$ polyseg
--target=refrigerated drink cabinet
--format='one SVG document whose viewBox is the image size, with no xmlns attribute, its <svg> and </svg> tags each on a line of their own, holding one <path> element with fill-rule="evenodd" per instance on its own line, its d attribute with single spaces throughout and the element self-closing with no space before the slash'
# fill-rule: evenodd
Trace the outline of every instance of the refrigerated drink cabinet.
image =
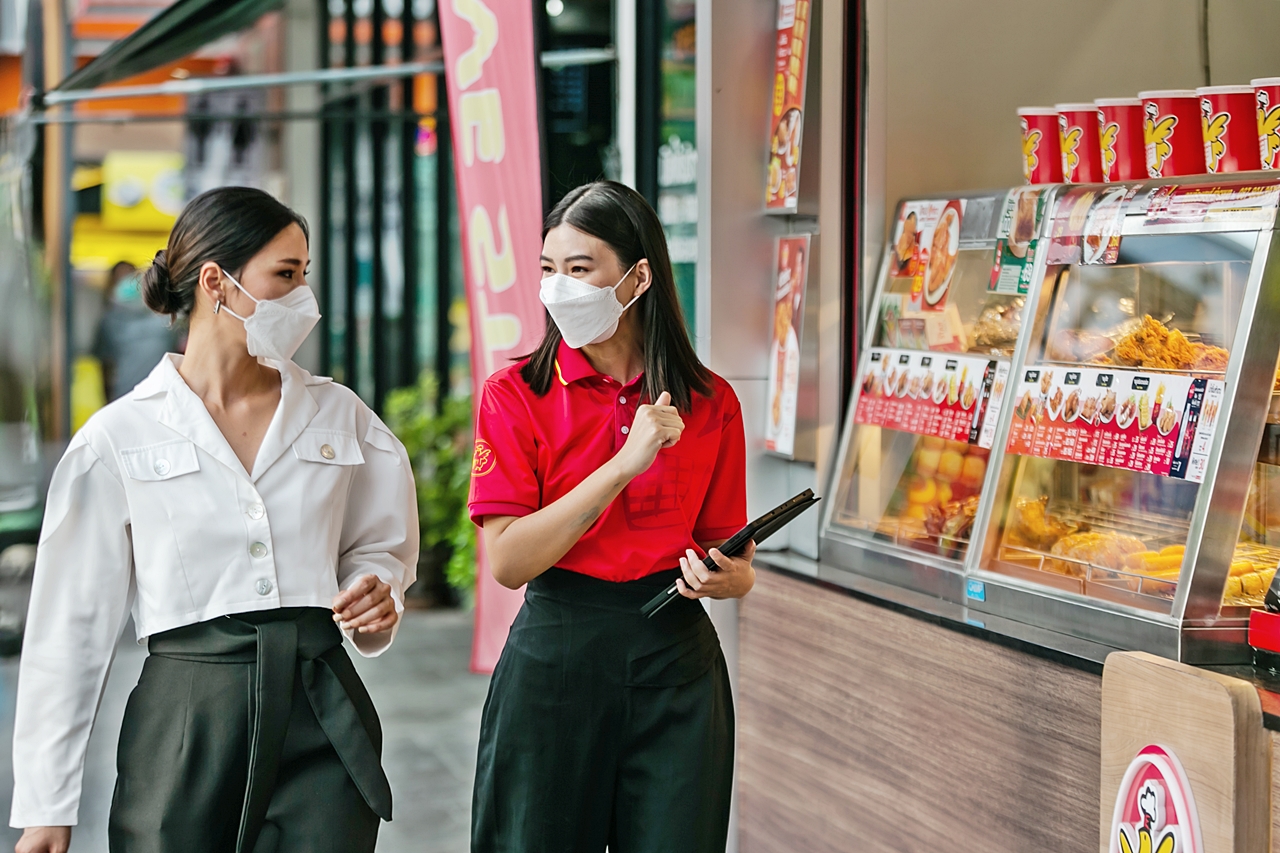
<svg viewBox="0 0 1280 853">
<path fill-rule="evenodd" d="M 1101 658 L 1109 649 L 1144 650 L 1195 664 L 1247 661 L 1246 628 L 1250 608 L 1259 607 L 1280 563 L 1280 389 L 1280 278 L 1273 251 L 1280 181 L 1185 181 L 1021 189 L 943 202 L 909 200 L 900 205 L 871 308 L 823 528 L 823 561 L 850 573 L 947 601 L 992 631 L 1006 625 L 1033 628 L 1036 642 Z M 949 242 L 950 217 L 958 219 L 957 240 Z"/>
</svg>

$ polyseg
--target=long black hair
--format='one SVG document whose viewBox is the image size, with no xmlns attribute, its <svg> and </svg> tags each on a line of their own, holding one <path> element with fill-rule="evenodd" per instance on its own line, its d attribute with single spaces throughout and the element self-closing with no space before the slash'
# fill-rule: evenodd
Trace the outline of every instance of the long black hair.
<svg viewBox="0 0 1280 853">
<path fill-rule="evenodd" d="M 613 250 L 624 270 L 647 258 L 652 282 L 630 310 L 638 311 L 642 335 L 644 374 L 641 388 L 642 398 L 653 401 L 664 391 L 669 392 L 674 406 L 687 413 L 691 408 L 693 392 L 709 397 L 712 392 L 712 374 L 698 359 L 688 335 L 678 298 L 664 233 L 657 215 L 641 195 L 625 185 L 611 181 L 599 181 L 573 189 L 549 212 L 543 227 L 543 240 L 551 229 L 564 224 L 602 240 Z M 552 385 L 561 333 L 548 313 L 544 338 L 519 372 L 537 396 L 545 395 Z"/>
<path fill-rule="evenodd" d="M 154 312 L 184 319 L 192 312 L 201 266 L 212 260 L 226 271 L 238 276 L 243 267 L 284 229 L 296 223 L 307 237 L 308 229 L 305 219 L 264 191 L 246 187 L 222 187 L 207 191 L 191 201 L 179 215 L 164 250 L 159 251 L 142 278 L 141 287 L 145 304 Z"/>
</svg>

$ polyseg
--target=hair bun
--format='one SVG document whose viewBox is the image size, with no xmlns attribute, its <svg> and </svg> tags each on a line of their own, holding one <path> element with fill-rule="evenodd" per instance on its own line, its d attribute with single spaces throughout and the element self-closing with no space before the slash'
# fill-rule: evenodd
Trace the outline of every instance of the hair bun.
<svg viewBox="0 0 1280 853">
<path fill-rule="evenodd" d="M 171 282 L 165 250 L 160 250 L 155 254 L 152 264 L 144 273 L 141 280 L 144 303 L 153 311 L 159 314 L 175 314 L 180 310 L 180 306 L 173 304 L 178 301 L 170 286 Z"/>
</svg>

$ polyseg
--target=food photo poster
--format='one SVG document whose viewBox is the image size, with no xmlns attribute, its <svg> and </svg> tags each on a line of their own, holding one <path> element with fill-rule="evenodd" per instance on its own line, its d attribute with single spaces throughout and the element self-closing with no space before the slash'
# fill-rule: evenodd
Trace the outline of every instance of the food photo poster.
<svg viewBox="0 0 1280 853">
<path fill-rule="evenodd" d="M 771 118 L 766 186 L 766 213 L 794 213 L 798 206 L 801 145 L 805 88 L 812 5 L 810 0 L 779 0 L 775 48 L 775 70 L 771 109 Z"/>
<path fill-rule="evenodd" d="M 775 306 L 769 354 L 765 437 L 767 451 L 789 458 L 794 457 L 797 404 L 800 374 L 800 344 L 810 248 L 810 234 L 778 237 L 774 258 Z"/>
</svg>

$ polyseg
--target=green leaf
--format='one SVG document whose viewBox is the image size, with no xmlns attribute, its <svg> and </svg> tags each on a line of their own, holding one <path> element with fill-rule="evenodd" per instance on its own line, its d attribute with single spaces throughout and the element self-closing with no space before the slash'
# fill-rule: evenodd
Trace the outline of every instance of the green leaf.
<svg viewBox="0 0 1280 853">
<path fill-rule="evenodd" d="M 447 396 L 442 401 L 434 372 L 424 370 L 415 386 L 391 390 L 385 401 L 384 414 L 387 425 L 405 446 L 415 474 L 422 550 L 426 551 L 445 544 L 452 550 L 445 578 L 469 602 L 473 599 L 476 567 L 476 529 L 469 516 L 467 502 L 469 492 L 473 442 L 472 405 L 470 396 Z"/>
</svg>

